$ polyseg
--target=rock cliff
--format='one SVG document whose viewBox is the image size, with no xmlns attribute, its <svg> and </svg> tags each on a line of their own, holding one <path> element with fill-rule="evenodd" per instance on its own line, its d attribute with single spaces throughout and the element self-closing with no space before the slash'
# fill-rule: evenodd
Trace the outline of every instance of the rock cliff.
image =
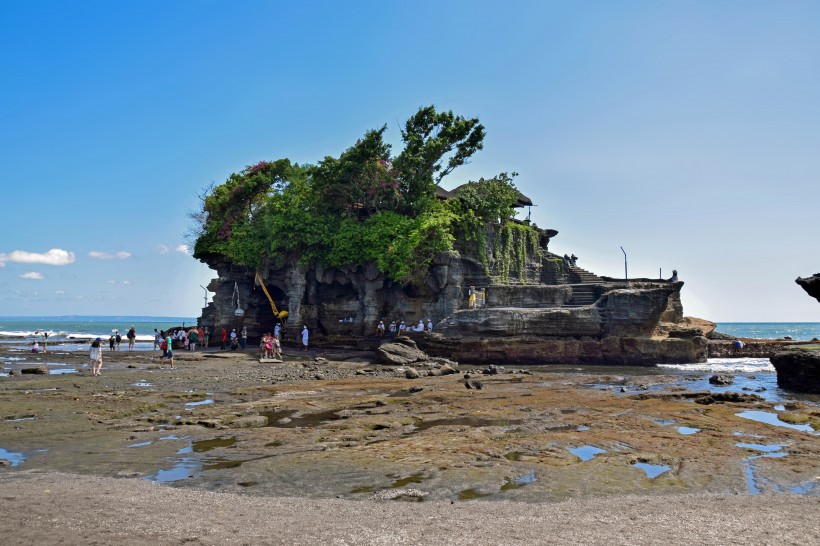
<svg viewBox="0 0 820 546">
<path fill-rule="evenodd" d="M 488 266 L 465 253 L 454 252 L 439 254 L 430 266 L 424 285 L 404 287 L 384 277 L 373 264 L 338 268 L 305 267 L 295 263 L 274 265 L 258 273 L 277 308 L 289 311 L 285 329 L 285 341 L 295 341 L 304 324 L 310 328 L 312 345 L 376 348 L 383 339 L 375 334 L 379 322 L 403 321 L 409 326 L 432 320 L 435 332 L 410 332 L 421 348 L 430 354 L 472 363 L 580 363 L 645 365 L 704 361 L 707 353 L 707 340 L 696 331 L 690 336 L 671 336 L 689 324 L 684 319 L 679 294 L 684 283 L 645 279 L 630 281 L 600 278 L 546 251 L 549 239 L 558 232 L 546 229 L 541 236 L 541 252 L 516 264 L 507 264 L 507 282 L 499 282 L 491 255 Z M 247 327 L 251 340 L 274 328 L 277 321 L 266 295 L 255 280 L 256 271 L 234 265 L 217 255 L 206 255 L 199 258 L 219 273 L 207 288 L 214 293 L 213 301 L 205 308 L 199 322 L 213 329 Z M 470 294 L 485 294 L 484 300 L 471 305 Z"/>
</svg>

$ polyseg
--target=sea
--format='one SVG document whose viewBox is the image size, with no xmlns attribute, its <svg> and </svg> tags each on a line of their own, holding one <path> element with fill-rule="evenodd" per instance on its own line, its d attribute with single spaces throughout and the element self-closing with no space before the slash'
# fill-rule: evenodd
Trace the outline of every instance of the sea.
<svg viewBox="0 0 820 546">
<path fill-rule="evenodd" d="M 0 316 L 0 344 L 9 345 L 27 345 L 34 341 L 43 342 L 43 332 L 48 332 L 48 344 L 59 344 L 67 349 L 79 344 L 85 351 L 87 342 L 97 337 L 107 340 L 112 333 L 118 332 L 124 337 L 130 327 L 134 325 L 137 335 L 137 348 L 153 349 L 154 329 L 165 330 L 183 325 L 190 326 L 196 324 L 197 319 L 192 317 L 128 316 L 63 316 L 21 317 Z"/>
</svg>

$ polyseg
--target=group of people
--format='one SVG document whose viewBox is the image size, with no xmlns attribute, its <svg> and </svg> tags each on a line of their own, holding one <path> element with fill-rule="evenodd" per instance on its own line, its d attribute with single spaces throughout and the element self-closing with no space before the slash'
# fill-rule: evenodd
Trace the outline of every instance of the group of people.
<svg viewBox="0 0 820 546">
<path fill-rule="evenodd" d="M 468 308 L 472 309 L 477 308 L 482 308 L 487 306 L 487 297 L 486 288 L 477 289 L 473 286 L 470 286 L 468 292 Z"/>
<path fill-rule="evenodd" d="M 260 340 L 260 346 L 261 358 L 266 359 L 275 359 L 273 358 L 281 359 L 282 357 L 280 338 L 281 334 L 281 330 L 280 328 L 278 334 L 265 333 Z"/>
<path fill-rule="evenodd" d="M 385 327 L 384 321 L 379 321 L 376 331 L 377 335 L 383 336 L 387 333 L 392 337 L 404 335 L 408 332 L 415 332 L 432 331 L 433 329 L 433 322 L 428 318 L 426 326 L 421 318 L 416 326 L 407 325 L 403 319 L 399 322 L 394 320 L 390 323 L 389 327 Z"/>
</svg>

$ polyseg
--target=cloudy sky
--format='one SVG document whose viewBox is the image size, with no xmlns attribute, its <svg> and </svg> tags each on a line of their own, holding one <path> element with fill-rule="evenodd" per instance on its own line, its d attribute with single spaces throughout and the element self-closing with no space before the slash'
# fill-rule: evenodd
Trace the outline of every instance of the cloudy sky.
<svg viewBox="0 0 820 546">
<path fill-rule="evenodd" d="M 625 248 L 630 277 L 667 277 L 675 267 L 684 281 L 685 313 L 718 321 L 820 321 L 820 305 L 803 294 L 793 279 L 820 271 L 819 177 L 820 173 L 820 5 L 816 2 L 639 2 L 303 2 L 242 1 L 34 2 L 0 3 L 0 188 L 0 315 L 105 314 L 198 316 L 207 282 L 215 274 L 190 256 L 187 213 L 198 206 L 197 192 L 249 164 L 286 157 L 305 163 L 340 153 L 367 130 L 388 123 L 388 138 L 399 145 L 399 123 L 426 104 L 480 118 L 487 130 L 485 149 L 444 181 L 445 188 L 502 171 L 516 171 L 518 188 L 533 199 L 532 220 L 559 231 L 549 249 L 579 255 L 579 265 L 602 275 L 623 276 Z"/>
</svg>

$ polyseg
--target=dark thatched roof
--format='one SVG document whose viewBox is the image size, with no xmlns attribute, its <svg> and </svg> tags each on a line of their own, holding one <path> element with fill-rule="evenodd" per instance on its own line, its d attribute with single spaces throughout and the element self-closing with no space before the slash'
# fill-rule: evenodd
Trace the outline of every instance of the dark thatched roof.
<svg viewBox="0 0 820 546">
<path fill-rule="evenodd" d="M 461 188 L 470 183 L 466 183 L 457 187 L 450 191 L 445 190 L 441 187 L 437 187 L 436 192 L 436 196 L 441 199 L 447 199 L 455 196 Z M 518 190 L 516 204 L 513 206 L 519 208 L 529 206 L 533 206 L 533 203 L 531 199 L 519 191 Z"/>
</svg>

